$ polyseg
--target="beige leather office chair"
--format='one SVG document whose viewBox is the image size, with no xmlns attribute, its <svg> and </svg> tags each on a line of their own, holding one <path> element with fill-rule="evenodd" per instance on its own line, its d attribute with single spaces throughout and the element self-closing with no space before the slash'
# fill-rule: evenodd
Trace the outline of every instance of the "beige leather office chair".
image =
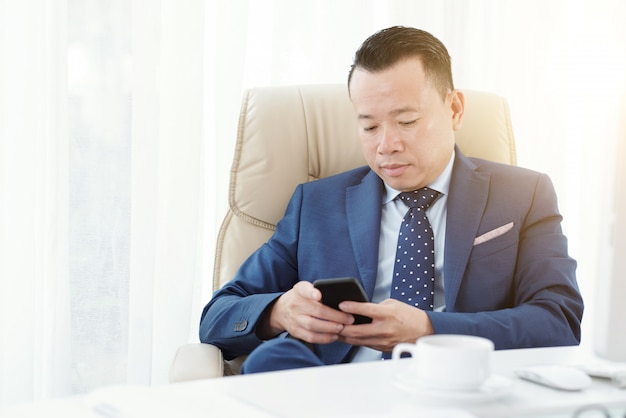
<svg viewBox="0 0 626 418">
<path fill-rule="evenodd" d="M 217 289 L 233 277 L 237 269 L 250 254 L 270 238 L 276 224 L 282 217 L 290 196 L 298 184 L 325 177 L 365 164 L 357 137 L 356 121 L 345 85 L 303 85 L 249 89 L 244 96 L 240 115 L 236 147 L 231 173 L 229 196 L 229 210 L 224 219 L 219 233 L 215 257 L 213 288 Z M 462 129 L 456 135 L 457 144 L 466 155 L 512 164 L 516 164 L 516 153 L 507 100 L 491 93 L 464 90 L 466 103 Z M 224 362 L 219 348 L 206 344 L 188 344 L 179 348 L 170 369 L 170 382 L 199 379 L 238 373 L 241 361 Z"/>
</svg>

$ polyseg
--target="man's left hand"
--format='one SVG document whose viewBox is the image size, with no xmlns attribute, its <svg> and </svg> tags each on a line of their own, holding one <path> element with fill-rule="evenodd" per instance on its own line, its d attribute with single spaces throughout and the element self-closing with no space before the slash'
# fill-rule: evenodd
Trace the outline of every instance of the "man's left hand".
<svg viewBox="0 0 626 418">
<path fill-rule="evenodd" d="M 359 314 L 373 318 L 370 324 L 346 325 L 339 335 L 339 340 L 348 344 L 367 347 L 384 352 L 391 352 L 396 344 L 403 342 L 414 343 L 420 337 L 434 333 L 430 320 L 425 311 L 411 306 L 403 302 L 393 299 L 388 299 L 379 304 L 360 302 L 344 301 L 338 306 L 342 311 L 353 314 Z"/>
</svg>

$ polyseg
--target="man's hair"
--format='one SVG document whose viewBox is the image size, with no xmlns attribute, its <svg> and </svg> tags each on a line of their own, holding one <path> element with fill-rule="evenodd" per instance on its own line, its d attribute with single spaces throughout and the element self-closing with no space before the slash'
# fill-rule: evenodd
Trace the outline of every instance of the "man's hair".
<svg viewBox="0 0 626 418">
<path fill-rule="evenodd" d="M 359 68 L 369 72 L 379 72 L 388 69 L 402 60 L 416 57 L 420 58 L 426 75 L 444 99 L 449 91 L 454 90 L 451 67 L 451 61 L 448 51 L 441 41 L 428 32 L 418 29 L 400 26 L 394 26 L 380 31 L 372 35 L 364 41 L 356 52 L 348 77 L 348 88 L 355 69 Z"/>
</svg>

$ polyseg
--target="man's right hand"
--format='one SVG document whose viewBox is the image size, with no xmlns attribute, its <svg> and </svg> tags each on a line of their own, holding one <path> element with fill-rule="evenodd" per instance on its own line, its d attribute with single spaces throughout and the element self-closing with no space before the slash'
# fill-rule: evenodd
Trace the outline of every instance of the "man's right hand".
<svg viewBox="0 0 626 418">
<path fill-rule="evenodd" d="M 314 287 L 312 283 L 305 281 L 300 281 L 293 288 L 282 295 L 266 310 L 257 327 L 257 335 L 262 339 L 270 339 L 284 331 L 288 332 L 291 336 L 310 343 L 319 344 L 327 344 L 336 341 L 345 325 L 351 325 L 354 321 L 354 317 L 350 314 L 336 310 L 322 304 L 322 293 Z"/>
</svg>

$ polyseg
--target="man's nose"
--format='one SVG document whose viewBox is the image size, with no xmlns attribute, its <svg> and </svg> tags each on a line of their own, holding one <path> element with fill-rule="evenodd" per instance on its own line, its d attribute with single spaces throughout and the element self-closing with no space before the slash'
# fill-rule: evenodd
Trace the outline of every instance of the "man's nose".
<svg viewBox="0 0 626 418">
<path fill-rule="evenodd" d="M 378 146 L 378 152 L 381 154 L 390 154 L 401 150 L 402 144 L 399 136 L 397 130 L 390 127 L 386 127 L 380 130 L 380 136 Z"/>
</svg>

